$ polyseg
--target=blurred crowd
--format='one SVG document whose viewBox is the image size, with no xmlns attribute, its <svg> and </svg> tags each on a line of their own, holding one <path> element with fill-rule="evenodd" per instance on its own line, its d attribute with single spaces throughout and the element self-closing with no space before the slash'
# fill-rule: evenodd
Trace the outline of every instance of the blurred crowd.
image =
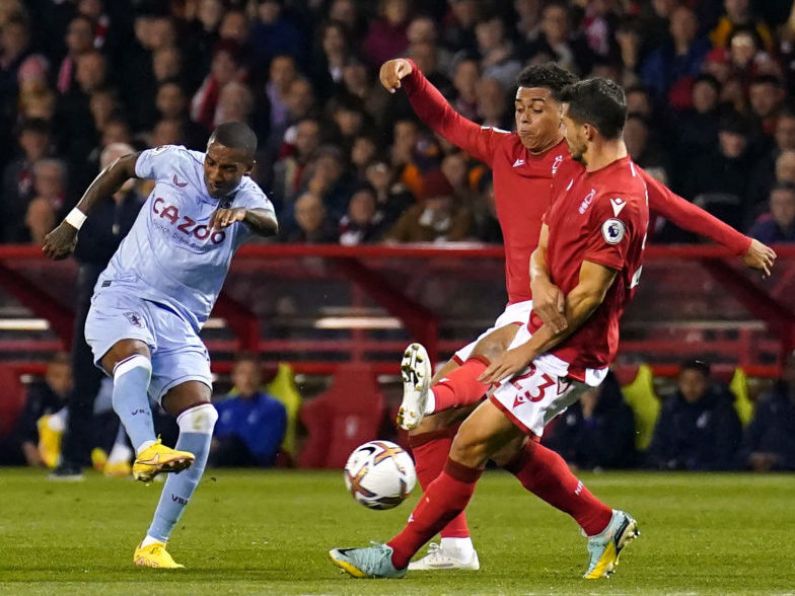
<svg viewBox="0 0 795 596">
<path fill-rule="evenodd" d="M 788 99 L 795 81 L 795 11 L 788 0 L 326 0 L 0 0 L 0 163 L 2 187 L 0 242 L 38 242 L 76 201 L 98 171 L 103 150 L 112 145 L 137 149 L 175 143 L 202 150 L 212 128 L 228 120 L 248 121 L 261 141 L 255 177 L 276 204 L 282 223 L 282 241 L 316 243 L 501 241 L 494 214 L 490 173 L 483 167 L 418 124 L 402 92 L 389 96 L 377 81 L 378 68 L 387 58 L 410 56 L 460 113 L 484 125 L 512 129 L 514 78 L 525 64 L 554 60 L 583 76 L 606 76 L 621 82 L 628 92 L 629 116 L 625 136 L 632 158 L 676 190 L 732 225 L 768 243 L 795 241 L 795 110 Z M 685 242 L 693 240 L 662 220 L 653 231 L 659 242 Z M 145 198 L 146 187 L 129 190 Z"/>
</svg>

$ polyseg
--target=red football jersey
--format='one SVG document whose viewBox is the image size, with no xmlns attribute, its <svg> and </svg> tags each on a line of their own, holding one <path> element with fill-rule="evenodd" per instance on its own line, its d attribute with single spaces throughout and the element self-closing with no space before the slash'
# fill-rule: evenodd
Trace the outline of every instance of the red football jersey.
<svg viewBox="0 0 795 596">
<path fill-rule="evenodd" d="M 616 356 L 619 340 L 619 320 L 639 280 L 649 218 L 647 188 L 642 174 L 629 157 L 624 157 L 597 171 L 587 173 L 584 169 L 568 179 L 545 217 L 549 230 L 547 261 L 552 282 L 568 295 L 578 284 L 582 262 L 589 261 L 617 270 L 617 276 L 604 301 L 584 324 L 570 337 L 549 353 L 569 364 L 570 376 L 584 379 L 584 369 L 600 369 L 609 365 Z M 532 332 L 543 324 L 534 313 L 529 324 Z"/>
<path fill-rule="evenodd" d="M 529 272 L 530 257 L 538 242 L 543 215 L 558 194 L 553 188 L 552 181 L 567 183 L 571 176 L 584 170 L 582 165 L 571 159 L 565 139 L 542 154 L 534 155 L 523 146 L 517 134 L 482 127 L 458 114 L 438 91 L 424 76 L 416 64 L 412 62 L 413 72 L 403 80 L 403 85 L 412 106 L 422 121 L 434 131 L 492 169 L 496 209 L 503 236 L 506 266 L 506 283 L 510 304 L 532 299 Z M 743 254 L 750 246 L 750 239 L 674 193 L 635 166 L 647 182 L 651 209 L 684 229 L 703 235 L 729 248 L 736 254 Z"/>
</svg>

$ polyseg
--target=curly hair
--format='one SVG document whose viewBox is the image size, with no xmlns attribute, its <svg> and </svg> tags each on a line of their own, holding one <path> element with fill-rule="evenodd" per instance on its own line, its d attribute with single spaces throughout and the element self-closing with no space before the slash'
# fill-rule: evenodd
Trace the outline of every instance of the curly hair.
<svg viewBox="0 0 795 596">
<path fill-rule="evenodd" d="M 553 95 L 557 97 L 564 88 L 577 82 L 580 79 L 574 74 L 553 62 L 547 62 L 549 63 L 529 65 L 521 71 L 517 78 L 517 85 L 520 87 L 538 87 L 547 89 L 551 91 Z"/>
</svg>

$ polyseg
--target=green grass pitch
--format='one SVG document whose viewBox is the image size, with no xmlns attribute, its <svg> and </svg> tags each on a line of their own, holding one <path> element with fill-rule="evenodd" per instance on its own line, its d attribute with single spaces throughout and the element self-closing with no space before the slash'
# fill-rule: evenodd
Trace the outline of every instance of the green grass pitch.
<svg viewBox="0 0 795 596">
<path fill-rule="evenodd" d="M 341 473 L 209 471 L 172 538 L 169 552 L 188 569 L 168 572 L 133 568 L 132 551 L 146 530 L 162 485 L 145 486 L 126 480 L 112 480 L 91 474 L 83 484 L 51 483 L 38 471 L 0 469 L 0 593 L 17 594 L 389 594 L 539 594 L 562 593 L 609 594 L 660 594 L 795 593 L 795 476 L 619 474 L 584 475 L 587 485 L 607 502 L 627 509 L 638 519 L 642 536 L 626 549 L 616 575 L 608 581 L 590 582 L 581 579 L 585 560 L 585 543 L 573 521 L 527 494 L 508 474 L 493 471 L 484 475 L 468 513 L 482 567 L 480 572 L 416 572 L 401 580 L 356 580 L 341 574 L 326 558 L 330 547 L 365 545 L 371 540 L 385 540 L 401 527 L 419 493 L 396 510 L 373 513 L 356 504 L 344 490 Z"/>
</svg>

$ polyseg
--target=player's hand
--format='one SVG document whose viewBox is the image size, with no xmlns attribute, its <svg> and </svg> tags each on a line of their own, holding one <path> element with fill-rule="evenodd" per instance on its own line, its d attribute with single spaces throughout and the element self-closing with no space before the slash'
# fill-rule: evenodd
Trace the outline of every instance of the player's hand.
<svg viewBox="0 0 795 596">
<path fill-rule="evenodd" d="M 762 271 L 764 277 L 770 277 L 773 266 L 777 257 L 776 253 L 769 247 L 755 239 L 753 239 L 749 248 L 743 257 L 744 264 L 750 268 Z"/>
<path fill-rule="evenodd" d="M 401 87 L 401 79 L 412 73 L 413 69 L 411 63 L 405 59 L 400 58 L 387 61 L 381 67 L 379 75 L 380 80 L 385 89 L 393 94 L 397 89 Z"/>
<path fill-rule="evenodd" d="M 478 378 L 478 382 L 492 384 L 514 376 L 528 366 L 534 358 L 534 355 L 525 350 L 523 345 L 507 351 L 494 360 Z"/>
<path fill-rule="evenodd" d="M 228 227 L 236 222 L 241 222 L 245 220 L 247 210 L 244 208 L 238 208 L 226 209 L 218 208 L 212 217 L 211 228 L 215 230 L 221 230 Z"/>
<path fill-rule="evenodd" d="M 548 326 L 556 334 L 561 333 L 566 330 L 568 326 L 568 322 L 565 316 L 565 296 L 559 288 L 548 280 L 537 279 L 532 283 L 533 297 L 533 306 L 532 310 L 539 316 L 544 324 Z"/>
<path fill-rule="evenodd" d="M 46 235 L 42 246 L 42 250 L 47 257 L 56 260 L 64 259 L 74 251 L 77 241 L 77 229 L 63 220 L 56 228 Z"/>
</svg>

